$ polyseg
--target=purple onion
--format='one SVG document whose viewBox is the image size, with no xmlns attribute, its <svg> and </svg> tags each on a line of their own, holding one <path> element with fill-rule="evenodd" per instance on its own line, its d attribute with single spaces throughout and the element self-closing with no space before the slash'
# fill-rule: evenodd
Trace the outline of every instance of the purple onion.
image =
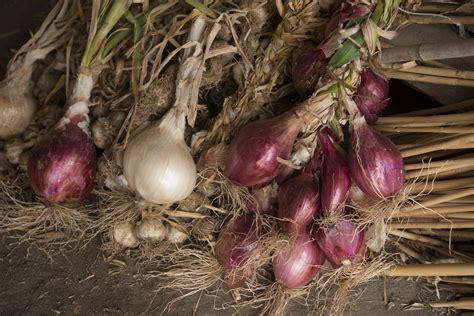
<svg viewBox="0 0 474 316">
<path fill-rule="evenodd" d="M 295 50 L 293 57 L 292 77 L 294 86 L 296 90 L 301 96 L 306 97 L 312 94 L 317 83 L 320 78 L 324 73 L 329 59 L 324 54 L 323 50 L 312 45 L 308 47 L 308 43 L 306 45 Z"/>
<path fill-rule="evenodd" d="M 328 215 L 337 211 L 343 207 L 349 191 L 351 183 L 350 178 L 349 169 L 341 153 L 342 149 L 337 145 L 334 138 L 331 134 L 329 129 L 325 128 L 319 135 L 319 140 L 321 145 L 323 156 L 323 161 L 321 171 L 321 203 L 323 215 Z"/>
<path fill-rule="evenodd" d="M 27 165 L 27 171 L 33 190 L 42 198 L 51 203 L 74 202 L 79 202 L 85 199 L 86 195 L 92 190 L 97 167 L 96 160 L 97 160 L 95 148 L 91 137 L 79 126 L 87 121 L 87 117 L 81 114 L 77 114 L 71 118 L 65 125 L 54 130 L 51 134 L 40 141 L 33 149 Z"/>
<path fill-rule="evenodd" d="M 361 262 L 364 257 L 366 249 L 364 238 L 364 231 L 358 231 L 356 225 L 347 219 L 340 218 L 336 223 L 328 227 L 315 229 L 315 238 L 320 248 L 334 267 L 345 266 Z"/>
<path fill-rule="evenodd" d="M 357 18 L 362 17 L 368 14 L 372 11 L 372 7 L 358 3 L 352 3 L 348 1 L 342 2 L 341 8 L 336 11 L 333 15 L 329 21 L 326 26 L 325 33 L 326 38 L 336 29 L 341 25 L 350 20 L 356 19 Z"/>
<path fill-rule="evenodd" d="M 384 78 L 376 74 L 369 69 L 364 69 L 361 75 L 361 82 L 354 97 L 354 101 L 357 105 L 359 110 L 368 122 L 372 122 L 378 119 L 378 114 L 387 106 L 389 99 L 389 88 L 388 81 Z"/>
<path fill-rule="evenodd" d="M 229 147 L 228 154 L 225 165 L 225 176 L 235 183 L 248 187 L 267 183 L 274 179 L 279 173 L 282 165 L 276 160 L 279 158 L 288 159 L 297 136 L 304 123 L 292 110 L 273 118 L 259 120 L 249 123 L 239 130 Z"/>
<path fill-rule="evenodd" d="M 216 255 L 218 260 L 228 274 L 228 282 L 230 288 L 239 288 L 253 272 L 254 268 L 248 264 L 249 259 L 257 254 L 258 249 L 257 244 L 258 233 L 254 214 L 244 215 L 228 223 L 219 234 L 216 244 Z"/>
<path fill-rule="evenodd" d="M 291 250 L 285 252 L 274 258 L 272 263 L 274 275 L 277 282 L 291 289 L 301 288 L 313 280 L 319 270 L 319 268 L 324 262 L 325 258 L 318 246 L 315 240 L 311 238 L 307 230 L 303 230 L 297 237 Z"/>
<path fill-rule="evenodd" d="M 399 149 L 389 139 L 368 125 L 363 117 L 358 117 L 352 121 L 351 129 L 349 155 L 349 166 L 352 178 L 360 189 L 370 197 L 376 199 L 381 199 L 392 196 L 401 190 L 405 181 L 405 173 L 402 159 Z"/>
<path fill-rule="evenodd" d="M 320 202 L 319 181 L 314 176 L 304 173 L 288 180 L 280 186 L 278 194 L 278 216 L 281 220 L 280 222 L 283 229 L 288 233 L 294 233 L 306 228 L 319 214 L 320 210 Z"/>
</svg>

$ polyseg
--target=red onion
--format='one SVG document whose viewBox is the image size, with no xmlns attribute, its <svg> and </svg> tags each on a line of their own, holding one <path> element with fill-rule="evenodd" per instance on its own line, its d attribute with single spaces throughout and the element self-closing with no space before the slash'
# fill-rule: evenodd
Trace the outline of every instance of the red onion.
<svg viewBox="0 0 474 316">
<path fill-rule="evenodd" d="M 252 189 L 252 195 L 255 200 L 248 203 L 248 209 L 253 212 L 256 213 L 274 215 L 276 211 L 277 207 L 277 191 L 275 187 L 271 184 L 260 188 L 256 188 Z"/>
<path fill-rule="evenodd" d="M 378 120 L 377 114 L 385 108 L 389 100 L 389 88 L 388 81 L 384 78 L 376 74 L 369 69 L 364 69 L 361 75 L 361 82 L 355 95 L 354 101 L 357 105 L 359 110 L 368 122 L 372 122 Z"/>
<path fill-rule="evenodd" d="M 289 288 L 301 288 L 310 282 L 316 275 L 320 267 L 324 262 L 325 258 L 318 246 L 315 240 L 311 238 L 306 229 L 300 233 L 296 239 L 292 249 L 281 254 L 273 259 L 273 271 L 277 282 L 284 285 Z"/>
<path fill-rule="evenodd" d="M 294 86 L 296 90 L 301 96 L 306 97 L 312 94 L 319 79 L 324 73 L 328 60 L 323 51 L 319 48 L 307 44 L 297 49 L 293 55 L 292 77 Z"/>
<path fill-rule="evenodd" d="M 304 168 L 302 172 L 305 173 L 315 176 L 319 175 L 321 170 L 322 160 L 323 154 L 321 149 L 319 146 L 315 148 L 313 155 Z"/>
<path fill-rule="evenodd" d="M 321 177 L 321 203 L 323 214 L 328 215 L 338 210 L 343 207 L 349 191 L 351 183 L 350 178 L 349 169 L 341 153 L 342 149 L 336 144 L 334 138 L 330 135 L 330 130 L 326 127 L 319 135 L 319 140 L 322 148 L 323 158 Z"/>
<path fill-rule="evenodd" d="M 320 248 L 324 253 L 326 257 L 334 267 L 345 266 L 360 262 L 363 260 L 366 248 L 364 240 L 364 231 L 358 231 L 356 225 L 347 219 L 339 218 L 338 222 L 328 227 L 317 229 L 315 235 L 317 242 Z"/>
<path fill-rule="evenodd" d="M 394 195 L 403 187 L 405 180 L 404 166 L 400 152 L 395 145 L 386 137 L 368 125 L 363 117 L 357 117 L 352 121 L 351 129 L 349 155 L 349 166 L 352 177 L 360 189 L 369 196 L 375 199 L 381 199 Z"/>
<path fill-rule="evenodd" d="M 336 29 L 345 22 L 364 16 L 368 14 L 372 11 L 372 7 L 358 3 L 352 3 L 348 1 L 342 2 L 341 8 L 334 13 L 332 17 L 329 21 L 326 26 L 325 33 L 326 38 Z"/>
<path fill-rule="evenodd" d="M 281 165 L 277 160 L 278 157 L 285 159 L 289 159 L 293 144 L 298 134 L 304 123 L 302 119 L 297 116 L 294 111 L 290 111 L 273 118 L 260 120 L 252 122 L 241 128 L 229 146 L 228 155 L 225 166 L 225 174 L 227 178 L 236 183 L 248 187 L 267 183 L 275 178 L 281 169 Z"/>
<path fill-rule="evenodd" d="M 255 221 L 255 217 L 252 213 L 251 215 L 244 215 L 238 218 L 234 221 L 229 222 L 220 233 L 216 245 L 216 255 L 218 260 L 229 275 L 228 283 L 231 288 L 240 287 L 251 274 L 254 268 L 248 265 L 248 260 L 257 253 L 257 241 L 258 235 Z"/>
<path fill-rule="evenodd" d="M 33 149 L 27 165 L 27 171 L 33 190 L 42 198 L 51 203 L 59 203 L 73 201 L 82 201 L 93 188 L 94 178 L 96 171 L 96 152 L 92 139 L 83 129 L 81 125 L 87 124 L 87 117 L 82 114 L 76 114 L 69 119 L 64 125 L 54 130 L 52 134 L 46 137 L 37 144 Z"/>
<path fill-rule="evenodd" d="M 282 221 L 280 222 L 284 230 L 289 233 L 298 232 L 302 229 L 306 228 L 319 214 L 320 210 L 320 202 L 319 183 L 318 179 L 311 175 L 304 173 L 288 180 L 280 186 L 278 194 L 278 216 Z"/>
</svg>

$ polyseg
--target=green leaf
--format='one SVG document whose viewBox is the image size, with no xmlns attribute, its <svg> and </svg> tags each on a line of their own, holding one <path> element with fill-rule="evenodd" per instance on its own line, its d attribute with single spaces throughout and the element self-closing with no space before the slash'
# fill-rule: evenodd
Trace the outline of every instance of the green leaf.
<svg viewBox="0 0 474 316">
<path fill-rule="evenodd" d="M 344 43 L 341 48 L 339 48 L 336 52 L 331 58 L 328 65 L 331 67 L 336 68 L 340 67 L 356 59 L 360 55 L 359 48 L 353 41 L 354 41 L 360 45 L 364 44 L 363 34 L 359 30 L 359 32 L 355 34 L 352 40 L 346 39 Z"/>
</svg>

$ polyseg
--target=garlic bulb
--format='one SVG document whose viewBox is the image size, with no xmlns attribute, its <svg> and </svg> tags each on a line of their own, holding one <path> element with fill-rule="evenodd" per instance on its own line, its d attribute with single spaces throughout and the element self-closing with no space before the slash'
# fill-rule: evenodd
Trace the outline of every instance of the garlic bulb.
<svg viewBox="0 0 474 316">
<path fill-rule="evenodd" d="M 156 218 L 150 218 L 148 217 L 143 219 L 137 224 L 135 232 L 137 237 L 142 240 L 148 240 L 154 242 L 158 242 L 163 240 L 166 236 L 166 228 L 162 222 L 162 221 Z"/>
<path fill-rule="evenodd" d="M 116 224 L 113 229 L 113 237 L 114 241 L 118 243 L 120 245 L 127 248 L 133 248 L 137 246 L 138 244 L 138 240 L 134 230 L 134 226 L 132 223 L 128 222 L 121 222 L 123 223 Z"/>
<path fill-rule="evenodd" d="M 184 129 L 185 125 L 184 116 L 177 115 L 174 108 L 164 116 L 160 122 L 150 125 L 132 138 L 125 149 L 123 160 L 123 170 L 129 186 L 144 199 L 149 202 L 160 204 L 165 204 L 179 201 L 191 194 L 195 186 L 197 177 L 196 167 L 190 152 L 184 140 Z"/>
</svg>

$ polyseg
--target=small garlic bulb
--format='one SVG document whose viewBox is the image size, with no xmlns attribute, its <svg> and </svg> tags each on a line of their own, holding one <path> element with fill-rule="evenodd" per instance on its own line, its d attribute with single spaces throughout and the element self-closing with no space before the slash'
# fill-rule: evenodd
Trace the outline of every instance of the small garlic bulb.
<svg viewBox="0 0 474 316">
<path fill-rule="evenodd" d="M 170 225 L 169 224 L 168 229 L 166 236 L 167 240 L 171 243 L 176 244 L 180 244 L 187 240 L 189 236 L 185 233 Z"/>
<path fill-rule="evenodd" d="M 128 222 L 124 222 L 122 223 L 116 224 L 113 229 L 113 235 L 114 241 L 118 243 L 120 245 L 127 248 L 133 248 L 137 246 L 138 244 L 138 240 L 134 230 L 134 226 L 132 223 Z"/>
<path fill-rule="evenodd" d="M 150 218 L 148 217 L 143 219 L 137 224 L 135 232 L 138 238 L 142 240 L 148 240 L 154 242 L 158 242 L 163 240 L 166 236 L 166 228 L 162 222 L 162 221 L 156 218 Z"/>
<path fill-rule="evenodd" d="M 161 121 L 145 128 L 130 140 L 125 150 L 123 158 L 123 170 L 129 186 L 145 200 L 152 203 L 165 204 L 179 201 L 191 194 L 195 186 L 197 177 L 196 167 L 189 149 L 184 140 L 184 117 L 177 117 L 173 110 L 165 115 Z"/>
</svg>

